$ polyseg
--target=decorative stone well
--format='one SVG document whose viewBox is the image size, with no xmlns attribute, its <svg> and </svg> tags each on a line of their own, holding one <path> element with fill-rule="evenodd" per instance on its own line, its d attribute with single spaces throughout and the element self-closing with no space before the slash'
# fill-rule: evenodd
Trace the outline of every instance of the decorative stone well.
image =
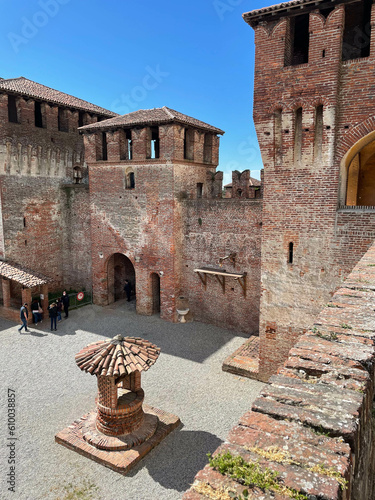
<svg viewBox="0 0 375 500">
<path fill-rule="evenodd" d="M 93 343 L 84 348 L 75 356 L 76 362 L 80 369 L 96 376 L 98 383 L 97 412 L 95 423 L 90 420 L 83 438 L 95 446 L 106 449 L 127 449 L 146 440 L 155 432 L 157 425 L 157 418 L 151 415 L 146 418 L 143 410 L 144 392 L 141 387 L 141 371 L 146 371 L 154 364 L 160 353 L 160 349 L 147 340 L 131 337 L 123 337 L 118 334 L 115 338 Z M 119 439 L 104 439 L 95 430 L 108 436 L 119 437 Z"/>
<path fill-rule="evenodd" d="M 141 387 L 141 372 L 149 369 L 159 357 L 160 349 L 150 342 L 138 337 L 125 337 L 118 335 L 112 339 L 108 339 L 93 343 L 82 349 L 75 357 L 77 365 L 80 369 L 97 377 L 98 393 L 96 400 L 97 408 L 73 423 L 71 426 L 57 434 L 55 438 L 57 442 L 107 466 L 124 474 L 180 423 L 179 418 L 162 410 L 144 404 L 144 392 Z"/>
</svg>

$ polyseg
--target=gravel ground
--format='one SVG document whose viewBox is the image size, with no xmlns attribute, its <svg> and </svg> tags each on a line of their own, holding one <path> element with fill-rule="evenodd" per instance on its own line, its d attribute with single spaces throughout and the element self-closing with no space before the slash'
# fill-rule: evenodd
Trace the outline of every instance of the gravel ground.
<svg viewBox="0 0 375 500">
<path fill-rule="evenodd" d="M 223 360 L 243 343 L 244 335 L 200 323 L 172 324 L 155 317 L 136 316 L 134 303 L 119 302 L 114 305 L 104 308 L 89 306 L 70 312 L 69 318 L 58 324 L 58 332 L 50 332 L 45 321 L 27 333 L 20 334 L 13 323 L 0 319 L 0 340 L 1 356 L 0 377 L 1 401 L 0 416 L 1 442 L 0 465 L 1 474 L 0 499 L 35 500 L 43 499 L 66 500 L 80 499 L 115 500 L 179 500 L 193 481 L 195 475 L 207 462 L 206 453 L 214 451 L 225 439 L 229 431 L 243 413 L 248 410 L 262 387 L 261 383 L 222 372 L 221 367 Z M 74 354 L 90 342 L 120 334 L 140 336 L 153 342 L 161 348 L 161 354 L 155 365 L 142 376 L 142 386 L 145 392 L 145 402 L 179 416 L 182 424 L 143 459 L 127 476 L 123 476 L 55 443 L 55 434 L 95 407 L 96 377 L 80 371 L 74 361 Z M 16 403 L 15 461 L 16 465 L 16 493 L 8 492 L 7 475 L 10 467 L 8 460 L 10 452 L 7 405 L 8 388 L 15 391 Z"/>
</svg>

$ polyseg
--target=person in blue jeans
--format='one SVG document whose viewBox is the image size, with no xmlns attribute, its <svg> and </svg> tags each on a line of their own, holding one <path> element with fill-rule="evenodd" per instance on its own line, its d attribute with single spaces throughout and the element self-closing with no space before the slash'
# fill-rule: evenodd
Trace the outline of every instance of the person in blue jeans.
<svg viewBox="0 0 375 500">
<path fill-rule="evenodd" d="M 55 302 L 54 302 L 50 305 L 49 310 L 49 316 L 51 320 L 51 331 L 57 331 L 56 325 L 57 315 L 57 307 Z"/>
<path fill-rule="evenodd" d="M 24 303 L 20 309 L 20 318 L 22 322 L 22 326 L 17 330 L 20 332 L 21 332 L 23 327 L 26 330 L 24 331 L 29 332 L 28 328 L 27 327 L 28 314 L 27 303 Z"/>
</svg>

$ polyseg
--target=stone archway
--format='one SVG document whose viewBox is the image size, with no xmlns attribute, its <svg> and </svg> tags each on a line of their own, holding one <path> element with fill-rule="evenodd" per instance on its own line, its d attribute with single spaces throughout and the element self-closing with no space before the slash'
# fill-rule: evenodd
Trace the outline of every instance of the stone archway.
<svg viewBox="0 0 375 500">
<path fill-rule="evenodd" d="M 120 253 L 114 253 L 108 261 L 107 276 L 108 274 L 108 305 L 114 302 L 125 298 L 124 285 L 126 280 L 130 281 L 132 288 L 132 294 L 135 295 L 135 281 L 136 279 L 134 266 L 128 257 Z"/>
<path fill-rule="evenodd" d="M 347 150 L 341 162 L 340 171 L 340 206 L 375 206 L 375 130 L 360 138 Z"/>
<path fill-rule="evenodd" d="M 347 206 L 375 206 L 375 139 L 358 151 L 348 166 L 347 182 L 346 203 Z"/>
</svg>

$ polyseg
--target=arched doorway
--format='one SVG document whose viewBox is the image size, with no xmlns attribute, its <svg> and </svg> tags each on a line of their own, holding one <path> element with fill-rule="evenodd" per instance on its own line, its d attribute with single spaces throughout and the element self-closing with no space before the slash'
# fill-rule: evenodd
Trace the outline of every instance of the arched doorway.
<svg viewBox="0 0 375 500">
<path fill-rule="evenodd" d="M 112 255 L 108 261 L 108 304 L 112 303 L 116 301 L 124 299 L 126 295 L 124 289 L 125 280 L 129 281 L 132 288 L 132 297 L 135 297 L 135 270 L 133 265 L 129 258 L 122 254 L 117 253 Z"/>
<path fill-rule="evenodd" d="M 346 181 L 345 200 L 344 204 L 347 206 L 375 206 L 375 138 L 373 132 L 356 143 L 347 153 L 344 158 L 344 178 Z"/>
<path fill-rule="evenodd" d="M 152 299 L 152 314 L 160 314 L 160 278 L 158 274 L 156 273 L 152 273 L 151 276 Z"/>
</svg>

